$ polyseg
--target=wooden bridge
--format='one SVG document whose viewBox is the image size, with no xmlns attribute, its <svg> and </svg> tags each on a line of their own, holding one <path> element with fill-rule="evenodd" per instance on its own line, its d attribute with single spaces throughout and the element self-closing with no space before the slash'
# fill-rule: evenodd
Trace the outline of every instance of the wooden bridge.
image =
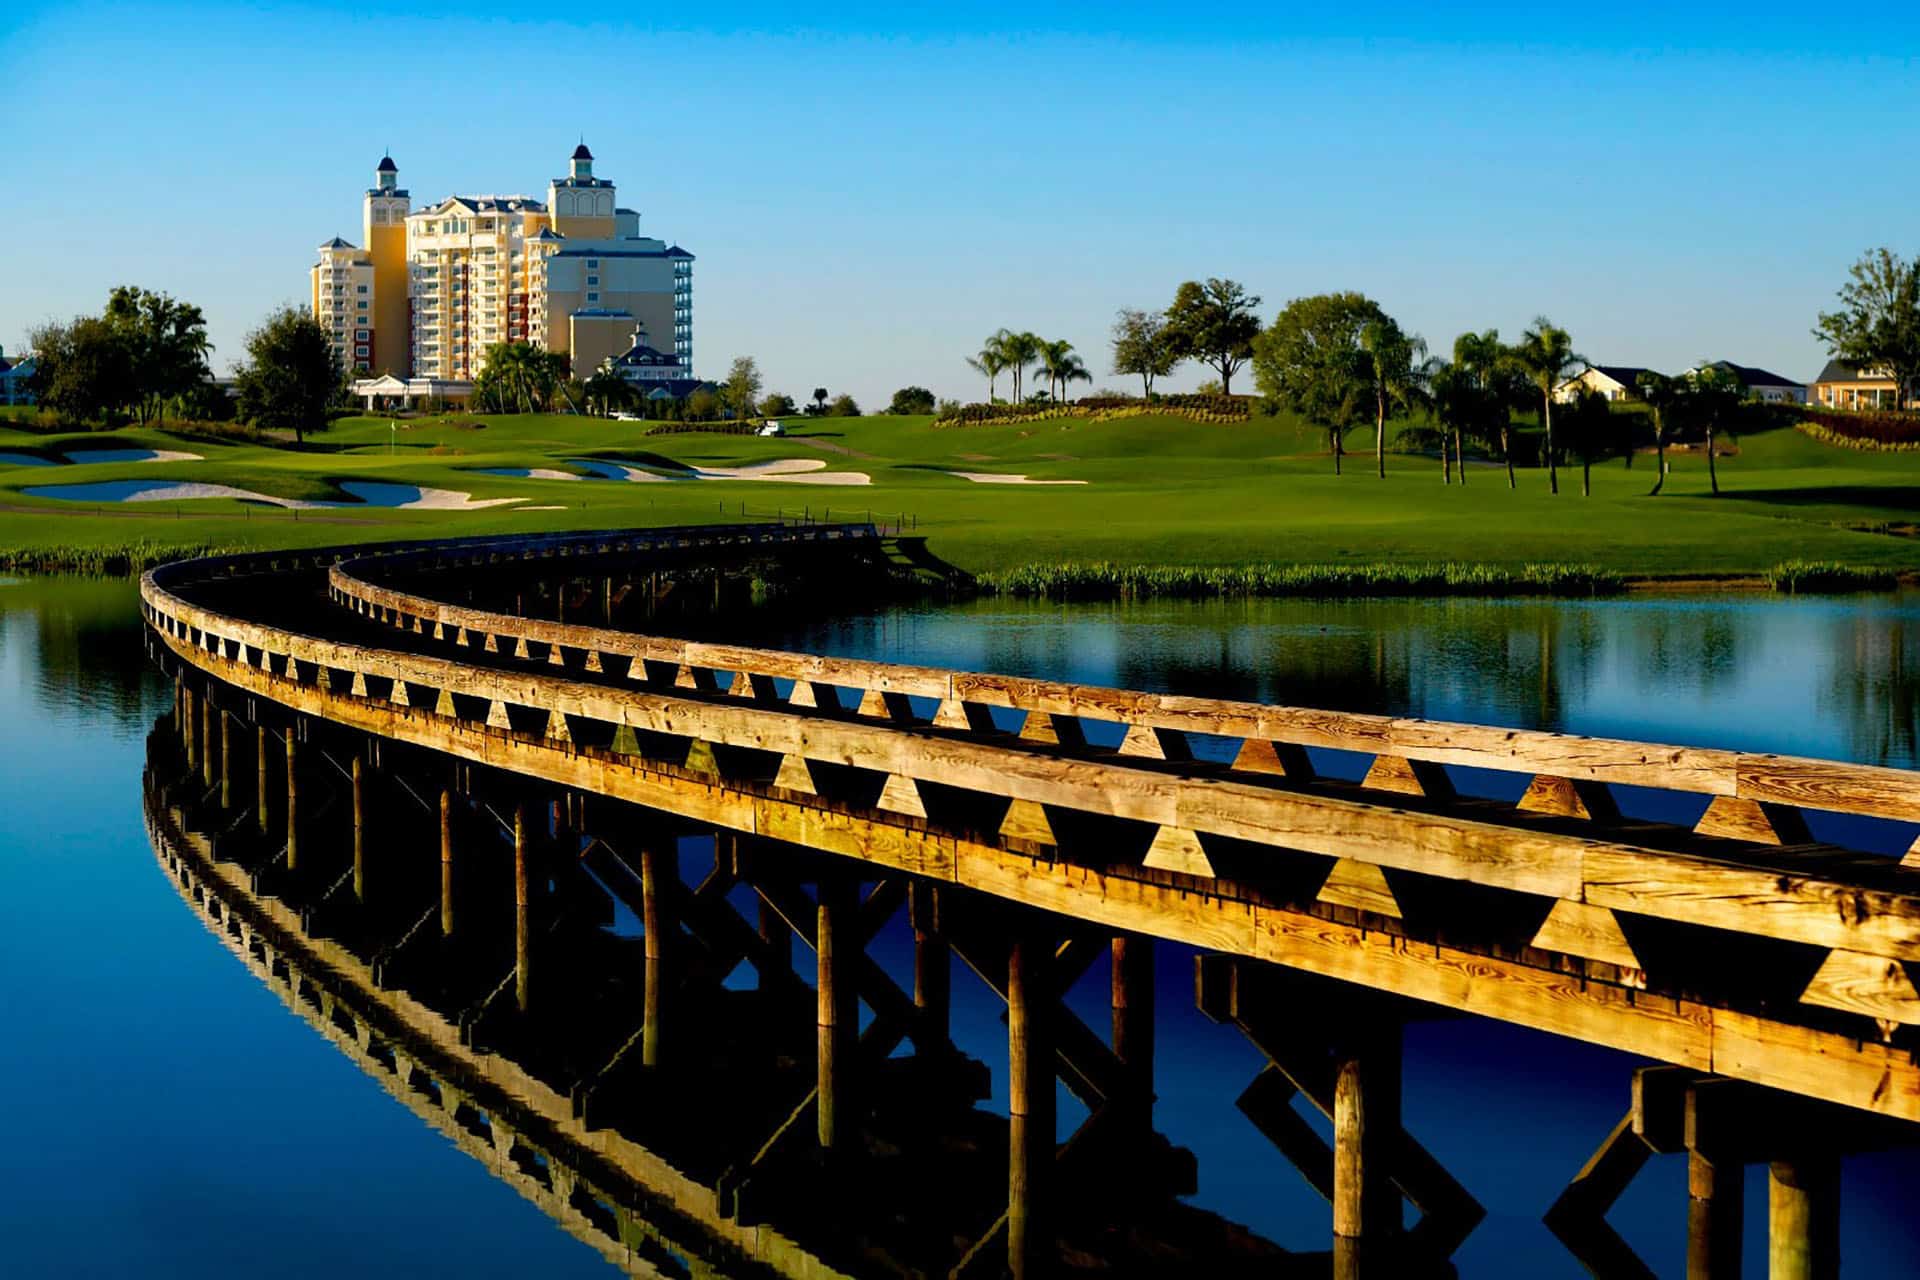
<svg viewBox="0 0 1920 1280">
<path fill-rule="evenodd" d="M 1920 867 L 1812 838 L 1862 826 L 1909 835 L 1920 820 L 1920 775 L 1827 761 L 1172 696 L 674 639 L 637 629 L 674 583 L 753 565 L 877 566 L 887 550 L 870 528 L 750 526 L 450 542 L 195 561 L 154 570 L 141 588 L 158 655 L 179 677 L 176 720 L 208 787 L 265 800 L 285 769 L 284 865 L 301 862 L 301 745 L 316 733 L 356 735 L 355 827 L 382 821 L 361 809 L 361 772 L 398 744 L 461 761 L 450 795 L 478 795 L 471 770 L 545 789 L 570 830 L 590 834 L 609 804 L 718 835 L 733 867 L 805 865 L 818 889 L 807 908 L 761 900 L 817 951 L 816 1143 L 831 1151 L 864 1105 L 851 1072 L 854 999 L 867 1003 L 883 1038 L 944 1039 L 941 979 L 910 995 L 874 980 L 849 921 L 858 881 L 909 883 L 929 975 L 945 966 L 944 921 L 1000 904 L 972 958 L 1008 1004 L 1013 1115 L 1006 1213 L 963 1253 L 956 1270 L 1001 1247 L 1014 1274 L 1039 1274 L 1056 1260 L 1049 1206 L 1059 1196 L 1048 1063 L 1110 1129 L 1152 1107 L 1151 985 L 1138 956 L 1158 938 L 1202 949 L 1195 986 L 1202 1009 L 1243 1029 L 1271 1060 L 1241 1106 L 1331 1200 L 1338 1273 L 1400 1274 L 1409 1255 L 1444 1256 L 1479 1217 L 1478 1207 L 1399 1125 L 1399 1027 L 1412 1017 L 1474 1013 L 1644 1056 L 1628 1113 L 1548 1216 L 1596 1274 L 1636 1274 L 1602 1215 L 1652 1152 L 1687 1151 L 1692 1275 L 1738 1275 L 1741 1164 L 1769 1163 L 1772 1275 L 1829 1276 L 1837 1266 L 1837 1161 L 1848 1150 L 1906 1140 L 1920 1112 L 1913 963 L 1920 958 Z M 1116 1024 L 1110 1043 L 1068 1013 L 1058 995 L 1088 965 L 1088 930 L 1112 939 Z M 1291 1110 L 1297 1092 L 1335 1119 L 1331 1150 Z M 780 930 L 764 919 L 737 942 L 750 959 Z M 257 755 L 252 787 L 232 769 L 250 727 Z M 1402 1233 L 1402 1198 L 1424 1210 L 1419 1226 Z M 522 926 L 517 971 L 538 963 Z"/>
</svg>

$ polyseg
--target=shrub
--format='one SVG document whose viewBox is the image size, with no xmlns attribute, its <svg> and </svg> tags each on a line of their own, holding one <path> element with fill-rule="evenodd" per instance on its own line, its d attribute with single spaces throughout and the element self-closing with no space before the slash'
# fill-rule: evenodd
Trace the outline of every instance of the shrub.
<svg viewBox="0 0 1920 1280">
<path fill-rule="evenodd" d="M 887 412 L 892 415 L 921 415 L 930 414 L 935 411 L 936 403 L 933 393 L 928 389 L 917 386 L 908 386 L 895 391 Z"/>
<path fill-rule="evenodd" d="M 1825 443 L 1868 450 L 1903 450 L 1920 448 L 1920 414 L 1888 411 L 1845 411 L 1811 407 L 1802 410 L 1799 426 L 1803 432 Z"/>
<path fill-rule="evenodd" d="M 1022 598 L 1099 601 L 1149 598 L 1332 597 L 1455 595 L 1511 596 L 1522 595 L 1592 596 L 1620 591 L 1625 584 L 1619 573 L 1586 564 L 1540 563 L 1511 566 L 1468 563 L 1391 564 L 1246 564 L 1221 567 L 1095 564 L 1031 564 L 980 579 L 984 591 Z"/>
<path fill-rule="evenodd" d="M 1187 395 L 1156 396 L 1150 403 L 1134 396 L 1088 396 L 1069 405 L 1048 403 L 943 405 L 936 419 L 936 426 L 957 426 L 990 424 L 1001 425 L 1070 418 L 1098 421 L 1137 416 L 1166 415 L 1204 423 L 1243 423 L 1251 418 L 1251 397 Z"/>
<path fill-rule="evenodd" d="M 1897 584 L 1897 575 L 1893 570 L 1873 567 L 1848 566 L 1837 562 L 1794 560 L 1775 565 L 1767 574 L 1768 585 L 1775 591 L 1796 594 L 1802 593 L 1889 590 Z"/>
<path fill-rule="evenodd" d="M 843 393 L 833 399 L 827 410 L 827 415 L 834 417 L 859 417 L 862 413 L 860 407 L 854 398 L 849 394 Z"/>
</svg>

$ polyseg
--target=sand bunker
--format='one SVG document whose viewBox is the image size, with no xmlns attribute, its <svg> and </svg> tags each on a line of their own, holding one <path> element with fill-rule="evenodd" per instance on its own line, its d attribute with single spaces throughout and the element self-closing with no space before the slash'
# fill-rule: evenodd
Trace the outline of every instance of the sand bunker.
<svg viewBox="0 0 1920 1280">
<path fill-rule="evenodd" d="M 603 478 L 641 483 L 725 480 L 742 480 L 840 486 L 871 485 L 871 476 L 860 472 L 829 472 L 825 460 L 793 458 L 729 467 L 689 467 L 681 471 L 635 464 L 625 464 L 593 459 L 569 459 Z"/>
<path fill-rule="evenodd" d="M 1088 481 L 1077 479 L 1035 479 L 1022 474 L 961 471 L 954 470 L 946 473 L 980 484 L 1043 486 L 1070 485 L 1086 485 Z"/>
<path fill-rule="evenodd" d="M 29 496 L 95 504 L 160 502 L 223 498 L 271 505 L 288 509 L 332 509 L 371 506 L 396 509 L 475 510 L 524 501 L 518 497 L 475 499 L 466 492 L 378 482 L 343 482 L 341 488 L 357 499 L 352 502 L 321 501 L 290 499 L 215 483 L 126 480 L 64 485 L 34 486 L 21 491 Z"/>
<path fill-rule="evenodd" d="M 528 506 L 518 506 L 513 509 L 517 512 L 554 511 L 559 511 L 567 509 L 564 505 L 532 505 Z"/>
<path fill-rule="evenodd" d="M 479 473 L 514 478 L 571 481 L 578 481 L 583 478 L 570 472 L 549 468 L 478 468 Z"/>
<path fill-rule="evenodd" d="M 185 451 L 136 448 L 79 448 L 64 451 L 64 456 L 73 464 L 194 461 L 203 459 L 203 455 Z"/>
</svg>

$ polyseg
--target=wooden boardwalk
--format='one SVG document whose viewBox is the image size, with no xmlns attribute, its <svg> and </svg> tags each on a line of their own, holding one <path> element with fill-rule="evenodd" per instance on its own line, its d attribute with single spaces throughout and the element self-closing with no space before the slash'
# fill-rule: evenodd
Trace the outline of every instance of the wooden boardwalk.
<svg viewBox="0 0 1920 1280">
<path fill-rule="evenodd" d="M 679 640 L 581 620 L 662 569 L 787 555 L 873 557 L 873 531 L 852 526 L 641 531 L 250 557 L 167 566 L 143 580 L 143 607 L 167 662 L 182 673 L 180 715 L 211 769 L 213 725 L 244 707 L 244 719 L 315 720 L 539 781 L 566 794 L 626 802 L 772 849 L 835 855 L 861 876 L 901 875 L 1126 938 L 1185 942 L 1206 951 L 1198 981 L 1203 1007 L 1255 1034 L 1264 1015 L 1243 997 L 1280 970 L 1383 993 L 1363 1021 L 1377 1028 L 1436 1008 L 1478 1014 L 1619 1049 L 1681 1069 L 1681 1097 L 1697 1083 L 1742 1082 L 1762 1101 L 1793 1094 L 1903 1123 L 1920 1120 L 1919 998 L 1908 970 L 1920 957 L 1920 868 L 1813 839 L 1831 816 L 1920 824 L 1920 775 L 1845 763 L 1183 697 Z M 1335 1240 L 1366 1238 L 1358 1140 L 1334 1151 Z M 503 581 L 565 585 L 575 619 L 526 617 L 495 587 Z M 1367 1061 L 1398 1056 L 1392 1044 L 1328 1045 L 1339 1081 L 1358 1090 Z M 1809 1155 L 1797 1149 L 1763 1152 L 1791 1192 Z M 1659 799 L 1665 822 L 1623 814 L 1616 787 Z M 1809 1232 L 1817 1245 L 1824 1199 L 1816 1185 Z M 1781 1124 L 1782 1142 L 1805 1144 L 1805 1126 Z"/>
</svg>

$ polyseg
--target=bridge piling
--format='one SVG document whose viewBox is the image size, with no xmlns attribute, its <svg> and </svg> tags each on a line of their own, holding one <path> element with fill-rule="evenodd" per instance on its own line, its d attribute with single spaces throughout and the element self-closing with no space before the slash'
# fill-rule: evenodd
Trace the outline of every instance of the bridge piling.
<svg viewBox="0 0 1920 1280">
<path fill-rule="evenodd" d="M 180 688 L 182 715 L 180 722 L 183 749 L 189 773 L 197 768 L 197 737 L 195 725 L 196 699 L 193 690 L 183 679 Z"/>
<path fill-rule="evenodd" d="M 929 882 L 916 880 L 910 887 L 909 909 L 914 935 L 914 1001 L 922 1037 L 919 1047 L 950 1043 L 951 974 L 952 970 L 951 949 L 939 927 L 939 889 Z"/>
<path fill-rule="evenodd" d="M 256 721 L 255 726 L 256 750 L 256 823 L 259 833 L 263 836 L 268 835 L 270 827 L 268 749 L 269 732 L 264 722 Z"/>
<path fill-rule="evenodd" d="M 679 878 L 677 841 L 671 833 L 648 832 L 640 852 L 645 965 L 642 1065 L 648 1068 L 661 1067 L 665 1025 L 671 1014 L 667 1008 L 674 923 L 669 897 Z"/>
<path fill-rule="evenodd" d="M 1123 1104 L 1130 1139 L 1149 1135 L 1152 1127 L 1155 1026 L 1154 946 L 1151 938 L 1123 933 L 1115 935 L 1111 942 L 1112 977 L 1111 993 L 1113 1049 L 1126 1072 L 1128 1095 Z"/>
<path fill-rule="evenodd" d="M 839 1113 L 853 1065 L 853 1038 L 857 1030 L 857 1010 L 852 974 L 839 972 L 842 948 L 857 959 L 857 908 L 853 883 L 835 872 L 820 878 L 816 910 L 817 1010 L 817 1136 L 819 1148 L 831 1153 L 846 1139 Z"/>
<path fill-rule="evenodd" d="M 1007 1224 L 1007 1265 L 1015 1280 L 1048 1274 L 1053 1250 L 1047 1223 L 1047 1185 L 1054 1160 L 1056 1116 L 1053 1022 L 1054 993 L 1048 975 L 1053 949 L 1049 940 L 1034 924 L 1022 922 L 1009 945 L 1007 979 L 1009 1070 L 1009 1162 Z"/>
<path fill-rule="evenodd" d="M 1769 1169 L 1769 1280 L 1835 1280 L 1839 1273 L 1838 1213 L 1839 1181 L 1839 1157 L 1831 1152 L 1808 1152 L 1771 1162 Z"/>
<path fill-rule="evenodd" d="M 366 820 L 364 765 L 361 755 L 357 754 L 351 759 L 352 855 L 353 892 L 356 901 L 364 904 L 366 900 L 365 830 Z"/>
<path fill-rule="evenodd" d="M 528 817 L 527 804 L 523 801 L 516 806 L 513 823 L 515 918 L 515 984 L 517 1008 L 522 1015 L 528 1013 L 530 1005 L 530 953 L 529 890 L 527 861 L 528 847 Z"/>
<path fill-rule="evenodd" d="M 1335 1045 L 1333 1205 L 1335 1277 L 1346 1280 L 1385 1273 L 1404 1221 L 1400 1193 L 1392 1179 L 1393 1149 L 1401 1132 L 1401 1026 L 1387 1017 L 1362 1017 L 1343 1030 Z"/>
<path fill-rule="evenodd" d="M 200 746 L 202 783 L 210 791 L 216 784 L 215 719 L 220 713 L 214 704 L 210 684 L 204 696 L 204 711 L 201 717 L 202 740 Z"/>
<path fill-rule="evenodd" d="M 286 785 L 287 791 L 285 821 L 286 831 L 286 866 L 290 874 L 298 871 L 299 778 L 298 755 L 296 741 L 296 725 L 290 722 L 285 732 Z"/>
<path fill-rule="evenodd" d="M 233 715 L 223 709 L 219 714 L 219 770 L 220 804 L 223 810 L 231 809 L 233 797 L 231 762 L 231 747 Z"/>
<path fill-rule="evenodd" d="M 441 789 L 439 799 L 440 907 L 440 925 L 443 939 L 452 937 L 455 926 L 453 848 L 452 829 L 452 795 L 450 789 Z"/>
</svg>

